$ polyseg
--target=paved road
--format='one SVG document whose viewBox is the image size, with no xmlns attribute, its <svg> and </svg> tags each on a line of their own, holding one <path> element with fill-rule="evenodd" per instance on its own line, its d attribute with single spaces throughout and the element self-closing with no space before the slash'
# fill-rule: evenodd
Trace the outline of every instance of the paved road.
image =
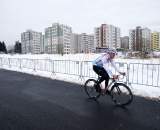
<svg viewBox="0 0 160 130">
<path fill-rule="evenodd" d="M 109 97 L 101 97 L 98 102 L 93 101 L 88 99 L 82 88 L 79 85 L 55 80 L 51 80 L 46 78 L 38 77 L 26 74 L 4 70 L 0 70 L 0 130 L 160 130 L 160 102 L 155 102 L 143 99 L 144 98 L 135 97 L 134 102 L 130 106 L 125 109 L 114 106 Z"/>
</svg>

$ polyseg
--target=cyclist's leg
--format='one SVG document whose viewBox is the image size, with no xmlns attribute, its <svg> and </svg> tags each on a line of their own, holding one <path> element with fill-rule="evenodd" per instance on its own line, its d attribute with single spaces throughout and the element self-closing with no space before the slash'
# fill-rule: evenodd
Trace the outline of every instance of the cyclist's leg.
<svg viewBox="0 0 160 130">
<path fill-rule="evenodd" d="M 93 65 L 93 69 L 95 73 L 99 75 L 99 68 L 101 68 L 95 65 Z"/>
<path fill-rule="evenodd" d="M 103 72 L 104 74 L 103 70 L 104 71 L 102 67 L 99 67 L 95 65 L 93 65 L 93 69 L 95 73 L 101 76 L 101 77 L 98 81 L 99 84 L 105 80 L 103 77 Z"/>
<path fill-rule="evenodd" d="M 93 65 L 93 69 L 96 74 L 101 76 L 100 79 L 98 79 L 98 85 L 96 87 L 97 92 L 100 92 L 101 91 L 101 87 L 100 86 L 101 82 L 105 81 L 104 80 L 104 78 L 102 77 L 103 73 L 102 75 L 102 70 L 103 72 L 102 67 L 99 67 L 95 65 Z"/>
<path fill-rule="evenodd" d="M 100 93 L 104 94 L 109 91 L 106 91 L 106 87 L 108 86 L 109 78 L 109 76 L 105 69 L 101 67 L 95 66 L 93 66 L 93 70 L 99 75 L 102 77 L 98 80 L 98 84 L 101 84 L 105 79 L 105 89 L 100 88 L 100 86 L 98 86 L 100 90 L 98 90 L 98 92 L 102 92 Z"/>
<path fill-rule="evenodd" d="M 110 78 L 107 72 L 105 74 L 105 87 L 108 87 L 109 78 Z"/>
<path fill-rule="evenodd" d="M 109 77 L 109 76 L 105 69 L 103 67 L 102 72 L 102 79 L 105 80 L 105 88 L 108 87 Z"/>
</svg>

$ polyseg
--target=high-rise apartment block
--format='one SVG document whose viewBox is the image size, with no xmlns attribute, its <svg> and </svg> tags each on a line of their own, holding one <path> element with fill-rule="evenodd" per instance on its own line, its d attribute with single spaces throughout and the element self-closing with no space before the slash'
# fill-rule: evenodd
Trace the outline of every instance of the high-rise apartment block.
<svg viewBox="0 0 160 130">
<path fill-rule="evenodd" d="M 134 47 L 135 49 L 134 45 L 135 47 L 135 42 L 136 38 L 135 40 L 136 34 L 135 36 L 136 33 L 134 29 L 133 30 L 129 30 L 129 49 L 131 50 L 135 50 Z"/>
<path fill-rule="evenodd" d="M 71 50 L 72 53 L 90 53 L 95 51 L 94 42 L 94 35 L 83 33 L 81 34 L 72 34 Z"/>
<path fill-rule="evenodd" d="M 57 23 L 53 23 L 55 24 L 52 24 L 52 26 L 45 29 L 45 52 L 51 54 L 57 54 L 55 53 L 62 54 L 67 54 L 71 53 L 71 40 L 72 28 L 66 25 L 61 24 Z"/>
<path fill-rule="evenodd" d="M 145 52 L 149 52 L 151 49 L 151 30 L 147 28 L 143 28 L 142 31 L 142 51 Z"/>
<path fill-rule="evenodd" d="M 74 53 L 72 54 L 76 53 L 80 53 L 80 46 L 79 42 L 80 36 L 79 34 L 72 33 L 71 38 L 71 53 Z"/>
<path fill-rule="evenodd" d="M 81 33 L 83 34 L 80 34 L 79 43 L 80 49 L 80 53 L 90 53 L 94 51 L 94 35 L 89 35 L 85 33 Z"/>
<path fill-rule="evenodd" d="M 126 49 L 126 50 L 129 49 L 129 37 L 127 36 L 123 36 L 125 37 L 121 37 L 121 48 Z"/>
<path fill-rule="evenodd" d="M 33 31 L 34 30 L 27 30 L 27 31 L 22 33 L 21 36 L 22 49 L 22 53 L 25 54 L 27 53 L 38 54 L 41 52 L 41 47 L 42 37 L 42 33 Z"/>
<path fill-rule="evenodd" d="M 45 37 L 46 36 L 42 35 L 41 46 L 40 54 L 41 52 L 41 54 L 45 53 Z"/>
<path fill-rule="evenodd" d="M 135 28 L 137 29 L 133 29 L 129 31 L 129 49 L 131 49 L 133 51 L 149 51 L 151 48 L 151 30 L 147 28 L 142 28 L 139 26 L 137 27 Z"/>
<path fill-rule="evenodd" d="M 112 25 L 104 24 L 101 25 L 101 26 L 94 29 L 94 34 L 96 47 L 99 48 L 120 48 L 120 28 L 116 27 Z"/>
<path fill-rule="evenodd" d="M 151 47 L 153 51 L 160 50 L 160 32 L 153 32 L 151 36 L 152 36 L 152 41 L 151 39 L 152 42 Z"/>
<path fill-rule="evenodd" d="M 129 39 L 130 49 L 134 51 L 142 51 L 142 29 L 139 25 L 138 27 L 135 28 L 137 29 L 134 29 L 130 30 L 129 35 Z"/>
</svg>

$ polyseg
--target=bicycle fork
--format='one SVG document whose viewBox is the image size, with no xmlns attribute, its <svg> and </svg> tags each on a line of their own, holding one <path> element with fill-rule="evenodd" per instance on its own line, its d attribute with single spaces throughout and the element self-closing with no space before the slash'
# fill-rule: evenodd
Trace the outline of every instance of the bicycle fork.
<svg viewBox="0 0 160 130">
<path fill-rule="evenodd" d="M 121 91 L 119 87 L 117 86 L 116 85 L 117 92 L 120 96 Z"/>
</svg>

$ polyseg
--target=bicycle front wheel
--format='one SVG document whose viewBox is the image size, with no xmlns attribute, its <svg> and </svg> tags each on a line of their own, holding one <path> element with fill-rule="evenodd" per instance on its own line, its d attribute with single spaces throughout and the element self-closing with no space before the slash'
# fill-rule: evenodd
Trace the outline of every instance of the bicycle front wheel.
<svg viewBox="0 0 160 130">
<path fill-rule="evenodd" d="M 96 99 L 100 97 L 100 93 L 96 91 L 97 83 L 98 82 L 94 79 L 88 79 L 85 83 L 84 87 L 85 91 L 89 98 L 93 98 Z"/>
<path fill-rule="evenodd" d="M 126 85 L 122 83 L 116 83 L 112 86 L 111 91 L 111 93 L 110 94 L 112 99 L 116 105 L 120 106 L 124 106 L 128 105 L 132 102 L 133 98 L 133 95 L 129 87 Z"/>
</svg>

